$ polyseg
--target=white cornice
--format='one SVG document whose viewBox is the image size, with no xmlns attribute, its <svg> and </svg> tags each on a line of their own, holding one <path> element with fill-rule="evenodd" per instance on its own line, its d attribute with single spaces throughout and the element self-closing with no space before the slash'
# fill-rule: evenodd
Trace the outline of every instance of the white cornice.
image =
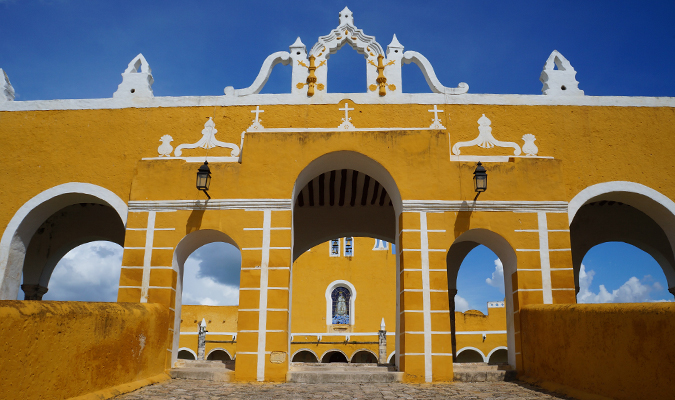
<svg viewBox="0 0 675 400">
<path fill-rule="evenodd" d="M 508 212 L 545 212 L 566 213 L 568 209 L 568 203 L 564 201 L 468 201 L 456 200 L 452 201 L 434 200 L 403 200 L 403 212 L 477 211 Z M 211 200 L 168 200 L 146 201 L 129 201 L 129 212 L 190 210 L 222 210 L 233 209 L 256 210 L 292 210 L 292 199 L 213 199 Z"/>
<path fill-rule="evenodd" d="M 222 210 L 233 209 L 256 210 L 291 210 L 292 203 L 290 199 L 214 199 L 210 200 L 171 200 L 149 201 L 129 201 L 129 212 L 160 211 L 195 210 Z"/>
<path fill-rule="evenodd" d="M 231 106 L 328 104 L 336 104 L 345 99 L 349 99 L 358 104 L 422 104 L 426 105 L 441 104 L 495 105 L 558 106 L 602 106 L 625 107 L 675 107 L 675 97 L 637 97 L 615 96 L 567 96 L 533 95 L 474 94 L 450 95 L 431 93 L 420 94 L 392 93 L 382 97 L 373 97 L 366 93 L 320 93 L 310 98 L 293 94 L 256 94 L 245 96 L 198 96 L 134 98 L 130 99 L 116 98 L 19 101 L 0 102 L 0 111 L 74 110 L 177 107 L 218 106 Z"/>
<path fill-rule="evenodd" d="M 452 211 L 457 212 L 461 211 L 492 212 L 543 212 L 566 213 L 568 210 L 568 203 L 564 201 L 469 201 L 462 201 L 458 200 L 452 201 L 430 200 L 403 200 L 403 212 L 435 212 Z"/>
</svg>

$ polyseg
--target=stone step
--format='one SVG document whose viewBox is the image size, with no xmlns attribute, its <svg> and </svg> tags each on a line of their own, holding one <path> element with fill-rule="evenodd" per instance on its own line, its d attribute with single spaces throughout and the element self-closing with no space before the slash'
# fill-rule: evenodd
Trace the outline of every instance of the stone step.
<svg viewBox="0 0 675 400">
<path fill-rule="evenodd" d="M 455 371 L 459 370 L 462 371 L 472 371 L 476 370 L 485 371 L 496 371 L 500 370 L 505 371 L 509 371 L 513 369 L 510 365 L 506 364 L 493 364 L 493 365 L 485 363 L 453 363 L 453 367 Z"/>
<path fill-rule="evenodd" d="M 286 376 L 287 382 L 317 384 L 324 383 L 386 383 L 401 382 L 403 379 L 403 372 L 377 371 L 327 371 L 289 371 Z"/>
<path fill-rule="evenodd" d="M 292 363 L 289 369 L 292 371 L 370 371 L 395 372 L 396 370 L 394 366 L 363 363 L 356 363 L 352 364 L 342 363 L 329 363 L 325 364 L 315 363 Z"/>
<path fill-rule="evenodd" d="M 234 369 L 234 361 L 226 361 L 226 362 L 215 360 L 216 361 L 206 360 L 177 360 L 174 364 L 174 368 L 203 368 L 226 369 Z"/>
<path fill-rule="evenodd" d="M 453 363 L 453 376 L 455 381 L 468 382 L 485 382 L 508 381 L 516 380 L 517 371 L 513 370 L 510 365 L 489 365 L 485 363 Z"/>
<path fill-rule="evenodd" d="M 171 378 L 176 379 L 203 380 L 218 382 L 228 382 L 233 381 L 234 371 L 228 369 L 218 368 L 195 368 L 183 367 L 181 368 L 174 368 L 169 371 Z"/>
</svg>

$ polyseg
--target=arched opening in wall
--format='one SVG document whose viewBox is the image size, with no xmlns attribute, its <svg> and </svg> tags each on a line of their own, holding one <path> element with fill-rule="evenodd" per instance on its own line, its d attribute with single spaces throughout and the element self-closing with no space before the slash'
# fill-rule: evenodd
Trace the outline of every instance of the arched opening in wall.
<svg viewBox="0 0 675 400">
<path fill-rule="evenodd" d="M 595 246 L 588 251 L 584 257 L 579 270 L 579 290 L 577 297 L 577 303 L 630 303 L 664 301 L 673 301 L 673 294 L 668 292 L 667 279 L 659 263 L 648 253 L 632 245 L 622 242 L 606 242 Z"/>
<path fill-rule="evenodd" d="M 351 359 L 351 363 L 377 363 L 378 361 L 376 355 L 371 352 L 372 351 L 365 350 L 361 350 L 359 351 L 358 351 L 353 355 Z"/>
<path fill-rule="evenodd" d="M 332 350 L 325 353 L 322 358 L 322 363 L 348 363 L 348 361 L 346 355 L 342 352 L 338 350 Z"/>
<path fill-rule="evenodd" d="M 237 310 L 239 295 L 239 279 L 241 268 L 241 256 L 240 249 L 231 237 L 219 230 L 203 229 L 190 233 L 179 242 L 174 251 L 172 267 L 177 273 L 174 328 L 173 349 L 190 348 L 197 352 L 197 335 L 202 319 L 206 326 L 206 341 L 234 341 L 237 330 Z M 233 352 L 235 348 L 229 349 L 226 344 L 224 348 Z M 175 350 L 174 357 L 178 357 Z"/>
<path fill-rule="evenodd" d="M 34 197 L 20 207 L 8 224 L 0 241 L 0 271 L 4 272 L 0 279 L 0 299 L 13 300 L 21 298 L 40 301 L 49 289 L 49 283 L 56 266 L 69 252 L 79 246 L 90 242 L 107 241 L 123 247 L 127 214 L 127 206 L 117 195 L 101 187 L 83 183 L 67 183 L 47 190 Z M 116 288 L 118 283 L 111 281 L 110 286 Z M 72 276 L 73 282 L 82 277 Z M 23 296 L 19 293 L 20 286 L 23 291 Z M 101 285 L 105 286 L 106 282 L 101 281 Z"/>
<path fill-rule="evenodd" d="M 214 349 L 208 354 L 207 359 L 207 360 L 216 361 L 220 361 L 224 362 L 228 361 L 232 361 L 232 359 L 229 354 L 225 350 L 219 349 Z"/>
<path fill-rule="evenodd" d="M 188 350 L 184 349 L 182 349 L 178 351 L 177 357 L 178 359 L 187 360 L 196 360 L 196 355 L 192 352 Z"/>
<path fill-rule="evenodd" d="M 500 348 L 495 350 L 493 350 L 490 355 L 489 353 L 488 360 L 488 364 L 493 365 L 503 364 L 507 364 L 508 362 L 508 354 L 507 349 Z"/>
<path fill-rule="evenodd" d="M 71 250 L 56 264 L 49 280 L 49 291 L 41 298 L 44 300 L 71 301 L 116 302 L 122 261 L 123 248 L 118 244 L 106 241 L 94 241 L 77 246 Z"/>
<path fill-rule="evenodd" d="M 463 349 L 458 353 L 454 362 L 459 363 L 483 363 L 484 361 L 483 355 L 478 351 L 474 349 Z"/>
<path fill-rule="evenodd" d="M 466 355 L 461 358 L 458 349 L 471 349 L 485 353 L 500 345 L 507 348 L 509 365 L 515 366 L 515 339 L 512 294 L 510 290 L 506 293 L 505 288 L 511 288 L 511 275 L 516 271 L 517 261 L 515 251 L 503 237 L 491 231 L 483 229 L 471 229 L 460 235 L 450 247 L 447 257 L 449 299 L 451 311 L 450 319 L 453 357 L 456 362 L 484 362 L 482 355 L 480 361 L 460 361 L 470 356 Z"/>
<path fill-rule="evenodd" d="M 331 93 L 362 93 L 367 91 L 367 62 L 364 55 L 360 54 L 348 44 L 344 44 L 335 54 L 331 54 L 328 59 L 326 65 L 320 68 L 328 67 L 327 74 L 327 91 Z"/>
<path fill-rule="evenodd" d="M 396 236 L 397 217 L 401 209 L 400 195 L 393 179 L 382 165 L 359 153 L 341 151 L 327 154 L 313 161 L 299 175 L 293 191 L 293 254 L 291 302 L 291 335 L 295 335 L 297 342 L 291 341 L 291 347 L 303 344 L 299 337 L 323 337 L 324 342 L 349 341 L 350 333 L 371 334 L 376 341 L 382 320 L 385 320 L 390 345 L 396 345 L 395 333 L 398 325 L 397 295 L 397 267 L 393 244 Z M 373 276 L 377 276 L 379 284 L 373 289 Z M 361 288 L 366 291 L 361 304 Z"/>
<path fill-rule="evenodd" d="M 585 189 L 572 199 L 569 206 L 571 253 L 578 302 L 630 302 L 672 300 L 675 292 L 675 203 L 665 196 L 643 185 L 630 182 L 608 182 L 595 185 Z"/>
<path fill-rule="evenodd" d="M 183 276 L 182 299 L 182 305 L 227 306 L 238 306 L 240 279 L 241 253 L 236 246 L 225 242 L 213 242 L 204 245 L 195 250 L 185 261 Z"/>
<path fill-rule="evenodd" d="M 318 363 L 319 361 L 316 355 L 312 352 L 308 350 L 303 350 L 296 352 L 292 359 L 292 362 L 305 363 Z"/>
</svg>

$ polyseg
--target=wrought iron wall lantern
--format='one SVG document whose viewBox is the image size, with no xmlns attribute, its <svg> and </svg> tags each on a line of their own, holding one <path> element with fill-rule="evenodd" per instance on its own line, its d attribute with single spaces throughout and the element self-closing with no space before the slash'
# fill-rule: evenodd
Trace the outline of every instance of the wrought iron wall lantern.
<svg viewBox="0 0 675 400">
<path fill-rule="evenodd" d="M 480 193 L 486 191 L 487 187 L 487 174 L 486 170 L 479 161 L 474 172 L 474 188 L 476 193 Z"/>
<path fill-rule="evenodd" d="M 211 198 L 207 191 L 208 191 L 210 185 L 211 177 L 210 169 L 206 160 L 203 165 L 199 167 L 197 174 L 196 185 L 197 189 L 203 191 L 210 200 Z"/>
</svg>

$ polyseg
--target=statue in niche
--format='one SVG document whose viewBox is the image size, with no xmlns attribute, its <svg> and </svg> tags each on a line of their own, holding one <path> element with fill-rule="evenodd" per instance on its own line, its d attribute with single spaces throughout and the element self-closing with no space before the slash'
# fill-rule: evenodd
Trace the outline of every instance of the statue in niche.
<svg viewBox="0 0 675 400">
<path fill-rule="evenodd" d="M 332 324 L 350 324 L 349 308 L 350 294 L 347 288 L 342 287 L 338 287 L 333 291 L 332 295 L 333 305 L 333 309 Z"/>
</svg>

